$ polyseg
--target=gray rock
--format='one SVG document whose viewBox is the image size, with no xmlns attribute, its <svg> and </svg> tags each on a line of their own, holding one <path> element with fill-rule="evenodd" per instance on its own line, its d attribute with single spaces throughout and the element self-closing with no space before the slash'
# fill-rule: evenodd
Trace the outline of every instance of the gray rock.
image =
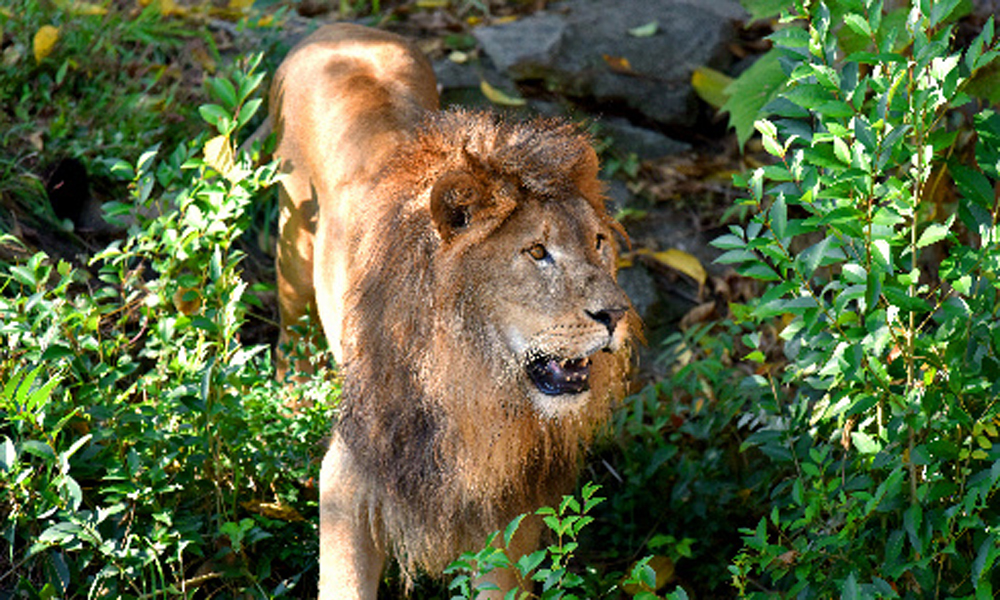
<svg viewBox="0 0 1000 600">
<path fill-rule="evenodd" d="M 480 76 L 474 68 L 468 64 L 460 64 L 446 58 L 433 62 L 433 67 L 438 85 L 445 90 L 464 88 L 478 88 L 480 84 Z"/>
<path fill-rule="evenodd" d="M 650 309 L 660 301 L 660 297 L 656 287 L 656 283 L 652 276 L 642 266 L 632 266 L 632 267 L 620 269 L 618 273 L 618 283 L 626 293 L 640 317 L 644 319 L 648 319 Z"/>
<path fill-rule="evenodd" d="M 689 126 L 695 122 L 698 107 L 689 82 L 693 69 L 703 64 L 725 69 L 729 56 L 725 46 L 733 37 L 733 21 L 747 17 L 736 0 L 620 0 L 612 6 L 605 0 L 577 0 L 553 5 L 551 13 L 541 13 L 515 22 L 476 29 L 474 35 L 490 60 L 514 79 L 543 79 L 565 94 L 608 104 L 624 106 L 664 125 Z M 654 21 L 658 24 L 656 34 L 646 37 L 634 37 L 628 31 Z M 628 67 L 615 69 L 610 63 L 627 61 Z"/>
<path fill-rule="evenodd" d="M 691 146 L 687 143 L 672 139 L 658 132 L 632 125 L 628 120 L 620 118 L 605 118 L 597 121 L 600 132 L 609 134 L 614 140 L 617 146 L 630 152 L 634 152 L 640 160 L 649 160 L 689 150 Z"/>
<path fill-rule="evenodd" d="M 476 39 L 497 68 L 504 72 L 520 73 L 522 79 L 530 77 L 538 69 L 543 69 L 542 73 L 548 70 L 566 34 L 567 24 L 564 18 L 551 13 L 541 13 L 525 19 L 505 25 L 478 28 L 473 32 Z"/>
<path fill-rule="evenodd" d="M 992 16 L 996 18 L 1000 18 L 1000 0 L 974 0 L 973 5 L 972 14 L 985 18 Z"/>
</svg>

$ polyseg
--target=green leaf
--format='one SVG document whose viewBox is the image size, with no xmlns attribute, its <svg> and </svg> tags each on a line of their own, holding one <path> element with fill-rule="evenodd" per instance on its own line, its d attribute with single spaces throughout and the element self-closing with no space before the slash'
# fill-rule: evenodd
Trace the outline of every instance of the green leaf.
<svg viewBox="0 0 1000 600">
<path fill-rule="evenodd" d="M 709 244 L 723 250 L 742 249 L 746 247 L 746 242 L 741 238 L 733 234 L 725 234 L 713 239 Z"/>
<path fill-rule="evenodd" d="M 839 160 L 845 164 L 851 164 L 851 157 L 850 150 L 842 138 L 838 137 L 833 139 L 833 144 L 834 154 L 837 158 Z"/>
<path fill-rule="evenodd" d="M 966 274 L 951 282 L 953 288 L 959 295 L 968 295 L 971 291 L 972 283 L 972 279 L 970 275 Z"/>
<path fill-rule="evenodd" d="M 55 461 L 56 457 L 55 453 L 50 445 L 37 440 L 26 440 L 21 445 L 21 451 L 37 456 L 50 463 Z"/>
<path fill-rule="evenodd" d="M 787 77 L 781 67 L 779 60 L 781 53 L 776 49 L 771 49 L 732 82 L 726 90 L 728 97 L 719 112 L 729 114 L 729 126 L 735 129 L 739 145 L 743 147 L 754 131 L 754 122 L 766 115 L 764 109 L 778 94 L 785 84 Z"/>
<path fill-rule="evenodd" d="M 788 9 L 789 5 L 788 0 L 741 0 L 740 3 L 746 11 L 750 13 L 752 21 L 763 20 L 779 16 L 782 10 Z"/>
<path fill-rule="evenodd" d="M 512 520 L 505 529 L 504 534 L 504 541 L 505 547 L 509 547 L 513 537 L 526 515 L 522 514 Z"/>
<path fill-rule="evenodd" d="M 904 311 L 909 312 L 923 313 L 929 311 L 931 307 L 923 298 L 911 296 L 908 291 L 900 289 L 894 286 L 887 285 L 883 290 L 883 294 L 890 304 Z"/>
<path fill-rule="evenodd" d="M 737 248 L 735 249 L 726 251 L 723 254 L 716 258 L 714 262 L 721 264 L 727 264 L 749 262 L 755 262 L 759 260 L 757 255 L 753 252 L 744 248 Z"/>
<path fill-rule="evenodd" d="M 206 104 L 199 106 L 198 110 L 200 115 L 210 125 L 217 127 L 220 120 L 229 120 L 229 112 L 224 108 L 216 104 Z"/>
<path fill-rule="evenodd" d="M 992 209 L 994 198 L 994 189 L 988 178 L 979 171 L 960 164 L 950 164 L 948 168 L 951 175 L 964 199 L 971 201 L 988 210 Z"/>
<path fill-rule="evenodd" d="M 983 579 L 983 575 L 991 573 L 992 566 L 996 559 L 1000 553 L 1000 547 L 998 547 L 997 538 L 993 535 L 987 535 L 979 547 L 972 565 L 972 575 L 973 583 L 978 591 L 980 583 Z"/>
<path fill-rule="evenodd" d="M 922 248 L 940 241 L 947 237 L 955 218 L 954 214 L 943 224 L 932 223 L 921 233 L 916 244 L 916 248 Z"/>
<path fill-rule="evenodd" d="M 936 0 L 933 4 L 929 15 L 930 19 L 929 22 L 931 29 L 948 20 L 954 20 L 949 18 L 963 0 Z M 962 14 L 958 14 L 953 18 L 958 18 Z M 964 13 L 968 11 L 960 11 Z"/>
<path fill-rule="evenodd" d="M 772 138 L 777 138 L 777 130 L 774 124 L 770 121 L 766 119 L 759 119 L 754 122 L 754 127 L 763 137 Z"/>
<path fill-rule="evenodd" d="M 250 100 L 240 108 L 237 121 L 237 127 L 242 128 L 254 115 L 258 110 L 263 101 L 261 98 L 255 98 Z"/>
<path fill-rule="evenodd" d="M 21 265 L 17 265 L 9 268 L 9 273 L 14 280 L 32 290 L 38 287 L 38 282 L 33 270 Z"/>
<path fill-rule="evenodd" d="M 862 266 L 855 263 L 844 264 L 842 268 L 842 275 L 845 281 L 851 284 L 861 284 L 866 282 L 867 278 L 867 271 Z"/>
<path fill-rule="evenodd" d="M 11 439 L 5 436 L 0 436 L 0 473 L 10 472 L 18 461 L 18 455 L 17 450 Z"/>
<path fill-rule="evenodd" d="M 829 90 L 820 84 L 800 82 L 783 93 L 782 96 L 800 107 L 811 110 L 828 103 L 836 100 Z"/>
<path fill-rule="evenodd" d="M 211 96 L 223 103 L 223 104 L 228 111 L 234 111 L 238 105 L 237 93 L 235 87 L 228 79 L 217 77 L 208 80 Z"/>
<path fill-rule="evenodd" d="M 127 181 L 133 180 L 135 176 L 135 172 L 130 164 L 121 159 L 114 159 L 109 168 L 110 173 L 120 180 Z"/>
<path fill-rule="evenodd" d="M 951 440 L 942 438 L 928 442 L 927 447 L 933 456 L 941 460 L 953 460 L 958 458 L 960 454 L 960 448 Z"/>
<path fill-rule="evenodd" d="M 828 90 L 834 93 L 839 92 L 841 83 L 840 76 L 836 70 L 828 66 L 814 63 L 810 63 L 809 66 L 817 82 Z"/>
<path fill-rule="evenodd" d="M 842 600 L 857 600 L 861 598 L 861 592 L 858 585 L 857 579 L 853 570 L 848 576 L 843 585 L 841 592 L 841 596 Z"/>
<path fill-rule="evenodd" d="M 159 148 L 160 144 L 155 144 L 155 145 L 143 152 L 140 156 L 136 163 L 136 169 L 137 173 L 142 172 L 147 172 L 151 169 Z"/>
<path fill-rule="evenodd" d="M 838 100 L 832 100 L 818 105 L 814 109 L 817 113 L 825 117 L 838 118 L 854 117 L 855 112 L 854 108 L 846 102 Z"/>
<path fill-rule="evenodd" d="M 865 38 L 870 38 L 872 33 L 868 21 L 865 17 L 855 13 L 844 14 L 843 21 L 852 31 Z"/>
<path fill-rule="evenodd" d="M 742 265 L 736 269 L 738 273 L 744 276 L 764 281 L 778 281 L 782 278 L 773 269 L 762 262 L 758 261 L 752 263 Z"/>
<path fill-rule="evenodd" d="M 88 433 L 78 439 L 65 451 L 61 453 L 60 457 L 62 461 L 67 462 L 67 471 L 68 469 L 68 459 L 72 457 L 76 452 L 92 438 L 92 434 Z"/>
<path fill-rule="evenodd" d="M 918 504 L 913 504 L 904 511 L 904 528 L 915 551 L 920 554 L 925 554 L 926 544 L 921 534 L 923 527 L 923 514 L 922 507 Z"/>
<path fill-rule="evenodd" d="M 782 159 L 785 155 L 785 150 L 776 137 L 766 135 L 762 135 L 761 140 L 763 146 L 766 152 L 771 155 Z"/>
<path fill-rule="evenodd" d="M 864 432 L 857 431 L 851 433 L 851 437 L 853 444 L 857 450 L 863 454 L 874 454 L 882 450 L 882 444 L 876 439 Z"/>
<path fill-rule="evenodd" d="M 853 62 L 870 65 L 901 63 L 906 63 L 906 58 L 901 54 L 891 53 L 854 52 L 850 54 L 845 58 L 845 62 Z"/>
<path fill-rule="evenodd" d="M 878 269 L 888 275 L 894 275 L 894 269 L 890 246 L 888 241 L 883 239 L 877 239 L 872 241 L 871 248 L 871 258 L 873 265 L 878 267 Z"/>
<path fill-rule="evenodd" d="M 843 257 L 843 253 L 838 249 L 834 236 L 826 236 L 824 239 L 800 252 L 796 259 L 801 265 L 803 277 L 807 279 L 811 279 L 816 270 L 822 263 L 831 261 L 829 259 L 838 259 Z"/>
<path fill-rule="evenodd" d="M 674 591 L 670 593 L 665 596 L 664 600 L 690 600 L 690 599 L 684 588 L 678 585 Z M 650 594 L 652 600 L 656 599 L 658 597 L 654 594 Z"/>
<path fill-rule="evenodd" d="M 787 217 L 787 209 L 783 194 L 778 194 L 777 198 L 773 201 L 770 211 L 770 225 L 776 237 L 780 239 L 785 239 L 788 224 Z"/>
<path fill-rule="evenodd" d="M 260 85 L 267 74 L 263 72 L 255 73 L 246 78 L 239 84 L 239 88 L 237 96 L 237 101 L 241 103 L 245 101 Z M 259 61 L 263 54 L 257 54 L 255 58 Z"/>
<path fill-rule="evenodd" d="M 976 147 L 976 160 L 982 170 L 993 179 L 1000 179 L 1000 114 L 988 110 L 980 113 L 974 118 L 976 131 L 978 135 Z"/>
<path fill-rule="evenodd" d="M 59 545 L 70 541 L 79 536 L 82 531 L 81 526 L 75 523 L 64 521 L 60 521 L 46 528 L 39 536 L 37 542 L 48 545 Z"/>
<path fill-rule="evenodd" d="M 517 562 L 516 565 L 522 576 L 526 576 L 537 568 L 545 559 L 547 555 L 546 551 L 543 549 L 521 557 Z"/>
<path fill-rule="evenodd" d="M 866 413 L 871 408 L 877 403 L 877 397 L 870 394 L 866 394 L 854 399 L 849 405 L 848 409 L 844 414 L 847 416 L 852 416 Z"/>
</svg>

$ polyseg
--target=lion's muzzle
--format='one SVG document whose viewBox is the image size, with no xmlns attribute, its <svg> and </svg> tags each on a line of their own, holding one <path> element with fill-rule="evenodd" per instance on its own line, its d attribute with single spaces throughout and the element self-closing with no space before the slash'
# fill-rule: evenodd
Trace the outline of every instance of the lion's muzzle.
<svg viewBox="0 0 1000 600">
<path fill-rule="evenodd" d="M 526 368 L 527 374 L 536 388 L 545 395 L 554 396 L 566 394 L 578 394 L 589 390 L 590 358 L 574 359 L 561 359 L 547 356 L 543 356 L 531 361 Z"/>
<path fill-rule="evenodd" d="M 577 354 L 566 348 L 561 351 L 548 351 L 536 350 L 529 358 L 525 370 L 531 382 L 538 391 L 547 396 L 575 395 L 590 391 L 591 356 L 600 351 L 611 351 L 619 324 L 627 313 L 627 309 L 609 308 L 593 311 L 584 311 L 590 325 L 601 325 L 603 329 L 591 326 L 579 328 L 568 328 L 577 335 L 562 339 L 564 343 L 571 340 L 584 345 L 585 349 L 577 347 Z M 567 353 L 577 358 L 566 358 Z"/>
</svg>

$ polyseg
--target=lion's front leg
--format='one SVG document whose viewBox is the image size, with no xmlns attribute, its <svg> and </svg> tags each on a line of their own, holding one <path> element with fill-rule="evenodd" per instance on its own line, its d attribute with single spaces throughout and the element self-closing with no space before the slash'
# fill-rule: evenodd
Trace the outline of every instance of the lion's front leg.
<svg viewBox="0 0 1000 600">
<path fill-rule="evenodd" d="M 358 476 L 353 458 L 336 432 L 322 463 L 320 487 L 320 571 L 319 600 L 375 600 L 386 555 L 374 539 L 366 504 L 368 495 L 363 488 L 362 477 Z"/>
</svg>

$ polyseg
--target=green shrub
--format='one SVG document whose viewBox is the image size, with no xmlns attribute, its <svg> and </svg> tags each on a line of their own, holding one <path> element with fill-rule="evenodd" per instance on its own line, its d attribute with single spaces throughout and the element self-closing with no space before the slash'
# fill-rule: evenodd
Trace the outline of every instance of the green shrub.
<svg viewBox="0 0 1000 600">
<path fill-rule="evenodd" d="M 755 522 L 762 512 L 753 497 L 766 493 L 773 468 L 760 452 L 739 452 L 745 433 L 743 426 L 754 409 L 738 386 L 748 371 L 738 358 L 745 350 L 738 341 L 748 326 L 727 321 L 699 325 L 671 335 L 663 342 L 660 360 L 669 370 L 666 376 L 627 398 L 615 415 L 611 440 L 602 447 L 594 468 L 609 498 L 594 510 L 596 520 L 583 544 L 586 555 L 602 563 L 627 563 L 631 557 L 650 552 L 668 561 L 672 579 L 688 586 L 697 596 L 724 597 L 730 584 L 724 567 L 741 546 L 737 524 Z"/>
<path fill-rule="evenodd" d="M 580 573 L 580 566 L 575 564 L 581 531 L 593 522 L 592 510 L 606 499 L 595 495 L 601 487 L 589 482 L 582 487 L 579 499 L 573 495 L 564 496 L 558 507 L 541 507 L 535 513 L 549 530 L 550 544 L 514 561 L 507 553 L 511 542 L 526 515 L 515 518 L 505 529 L 501 539 L 499 530 L 488 537 L 482 550 L 463 554 L 444 571 L 446 575 L 453 575 L 448 589 L 456 591 L 455 599 L 475 599 L 479 593 L 499 589 L 493 584 L 478 580 L 495 569 L 514 569 L 526 589 L 516 588 L 504 595 L 509 600 L 535 598 L 544 600 L 615 597 L 627 589 L 628 594 L 640 600 L 655 600 L 661 597 L 657 595 L 657 574 L 649 564 L 653 556 L 648 556 L 633 565 L 627 576 L 617 573 L 600 573 L 589 566 Z M 688 596 L 683 588 L 678 588 L 664 598 L 668 600 L 687 600 Z"/>
<path fill-rule="evenodd" d="M 242 255 L 234 243 L 248 227 L 251 199 L 276 178 L 276 164 L 254 166 L 247 154 L 234 152 L 239 135 L 260 105 L 258 55 L 229 76 L 211 80 L 207 88 L 217 104 L 203 105 L 199 111 L 216 132 L 184 143 L 164 157 L 153 147 L 133 165 L 109 159 L 109 169 L 130 181 L 131 203 L 107 205 L 110 216 L 128 227 L 128 235 L 95 255 L 88 270 L 36 254 L 22 264 L 0 265 L 0 461 L 0 510 L 4 515 L 0 586 L 26 597 L 128 598 L 227 593 L 266 597 L 282 595 L 315 576 L 315 485 L 317 444 L 328 430 L 337 389 L 321 379 L 291 392 L 273 384 L 267 347 L 244 347 L 238 337 L 249 303 L 255 302 L 239 272 Z M 292 393 L 324 399 L 294 416 L 283 408 Z"/>
<path fill-rule="evenodd" d="M 157 141 L 177 142 L 191 133 L 193 97 L 190 81 L 185 79 L 177 57 L 185 54 L 185 44 L 196 44 L 205 51 L 204 62 L 219 60 L 208 30 L 176 19 L 163 19 L 154 5 L 138 13 L 104 3 L 9 0 L 0 10 L 0 32 L 6 41 L 0 67 L 0 191 L 30 192 L 37 183 L 29 173 L 40 174 L 46 163 L 62 156 L 73 156 L 89 163 L 101 156 L 134 156 Z M 34 38 L 42 27 L 55 28 L 58 38 L 46 53 L 34 55 Z"/>
<path fill-rule="evenodd" d="M 785 80 L 765 110 L 771 117 L 754 124 L 775 163 L 755 170 L 743 182 L 752 219 L 714 242 L 725 251 L 720 260 L 771 286 L 751 308 L 755 322 L 779 326 L 785 360 L 778 362 L 764 352 L 760 333 L 742 337 L 762 369 L 743 384 L 761 412 L 758 427 L 745 444 L 766 454 L 786 474 L 769 491 L 769 515 L 744 532 L 743 548 L 730 568 L 739 594 L 754 597 L 992 597 L 998 584 L 1000 453 L 996 428 L 1000 414 L 1000 233 L 996 187 L 1000 178 L 1000 114 L 976 109 L 968 94 L 996 63 L 1000 44 L 991 18 L 966 49 L 952 49 L 957 0 L 916 2 L 899 12 L 884 13 L 880 0 L 838 2 L 834 17 L 824 3 L 797 3 L 771 38 Z"/>
</svg>

